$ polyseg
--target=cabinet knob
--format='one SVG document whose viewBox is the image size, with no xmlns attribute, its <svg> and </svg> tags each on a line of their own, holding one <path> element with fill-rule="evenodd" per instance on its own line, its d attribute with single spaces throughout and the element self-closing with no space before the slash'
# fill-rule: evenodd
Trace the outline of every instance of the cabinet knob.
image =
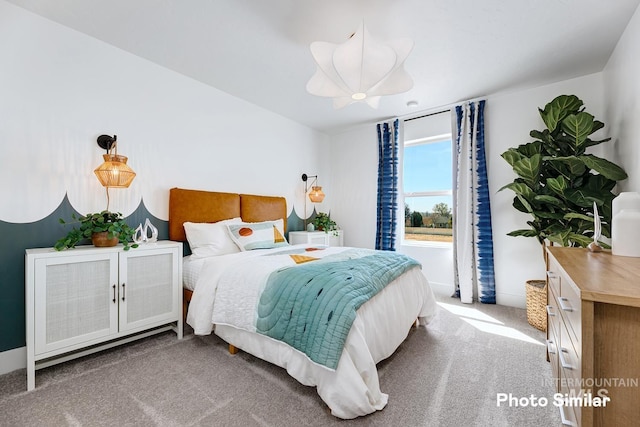
<svg viewBox="0 0 640 427">
<path fill-rule="evenodd" d="M 555 316 L 555 313 L 552 312 L 553 307 L 549 305 L 547 305 L 546 308 L 546 310 L 548 314 L 548 316 L 553 317 Z"/>
<path fill-rule="evenodd" d="M 554 349 L 552 349 L 552 347 L 554 344 L 555 343 L 551 340 L 546 340 L 547 344 L 547 349 L 549 354 L 556 354 L 556 350 Z"/>
<path fill-rule="evenodd" d="M 558 354 L 559 356 L 560 362 L 562 367 L 566 369 L 572 370 L 575 368 L 570 364 L 568 363 L 564 357 L 564 353 L 568 354 L 568 350 L 560 346 L 560 350 Z"/>
<path fill-rule="evenodd" d="M 566 304 L 568 303 L 568 299 L 564 297 L 558 297 L 557 299 L 561 309 L 564 311 L 571 312 L 573 311 L 573 309 L 570 305 Z"/>
</svg>

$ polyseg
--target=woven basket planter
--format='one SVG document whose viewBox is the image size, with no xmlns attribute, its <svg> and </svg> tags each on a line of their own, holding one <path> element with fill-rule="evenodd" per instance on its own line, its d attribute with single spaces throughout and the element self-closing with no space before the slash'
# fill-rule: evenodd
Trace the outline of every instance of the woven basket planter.
<svg viewBox="0 0 640 427">
<path fill-rule="evenodd" d="M 542 280 L 530 280 L 526 282 L 526 310 L 528 323 L 540 331 L 546 332 L 547 328 L 547 314 L 546 310 L 547 300 L 547 288 L 546 281 Z"/>
</svg>

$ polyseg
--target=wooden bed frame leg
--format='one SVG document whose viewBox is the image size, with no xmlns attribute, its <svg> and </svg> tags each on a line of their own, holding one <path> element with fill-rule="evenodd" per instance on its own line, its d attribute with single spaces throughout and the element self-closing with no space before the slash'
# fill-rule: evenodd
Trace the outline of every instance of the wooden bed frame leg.
<svg viewBox="0 0 640 427">
<path fill-rule="evenodd" d="M 229 349 L 229 353 L 233 355 L 238 353 L 239 349 L 234 346 L 231 344 L 229 344 L 228 349 Z"/>
<path fill-rule="evenodd" d="M 190 290 L 185 288 L 183 290 L 183 321 L 186 325 L 186 321 L 189 304 L 191 300 L 193 292 L 193 291 Z"/>
<path fill-rule="evenodd" d="M 419 319 L 417 318 L 414 323 L 413 326 L 413 327 L 418 328 L 420 324 Z"/>
</svg>

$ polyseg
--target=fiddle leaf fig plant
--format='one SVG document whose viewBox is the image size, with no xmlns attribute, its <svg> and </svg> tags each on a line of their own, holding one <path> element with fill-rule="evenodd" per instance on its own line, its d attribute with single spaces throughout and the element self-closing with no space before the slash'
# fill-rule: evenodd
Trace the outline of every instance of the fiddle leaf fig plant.
<svg viewBox="0 0 640 427">
<path fill-rule="evenodd" d="M 71 214 L 74 221 L 67 223 L 60 217 L 59 222 L 64 225 L 74 223 L 79 224 L 79 228 L 73 227 L 66 236 L 60 239 L 55 243 L 54 248 L 59 251 L 65 249 L 74 247 L 83 240 L 90 239 L 93 233 L 106 232 L 109 239 L 118 237 L 119 242 L 123 244 L 125 252 L 131 248 L 138 248 L 138 243 L 130 244 L 136 231 L 128 225 L 120 212 L 111 212 L 106 210 L 98 213 L 91 213 L 79 216 Z"/>
<path fill-rule="evenodd" d="M 548 241 L 565 246 L 585 247 L 592 242 L 594 225 L 593 204 L 597 205 L 602 227 L 602 235 L 610 238 L 611 224 L 611 204 L 615 195 L 612 191 L 618 181 L 626 179 L 628 175 L 622 168 L 610 161 L 586 152 L 587 148 L 606 142 L 612 139 L 591 140 L 591 135 L 605 126 L 586 111 L 581 100 L 574 95 L 560 95 L 538 111 L 547 129 L 533 130 L 529 134 L 535 140 L 509 149 L 501 155 L 513 169 L 517 177 L 498 191 L 508 189 L 516 193 L 512 204 L 518 211 L 531 215 L 531 220 L 527 221 L 528 228 L 513 231 L 507 234 L 513 236 L 535 237 L 542 244 Z M 601 242 L 602 247 L 609 246 Z"/>
</svg>

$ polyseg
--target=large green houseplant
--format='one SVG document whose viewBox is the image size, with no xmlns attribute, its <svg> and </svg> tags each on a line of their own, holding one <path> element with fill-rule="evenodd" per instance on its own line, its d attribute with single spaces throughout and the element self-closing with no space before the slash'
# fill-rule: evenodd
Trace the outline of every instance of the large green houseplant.
<svg viewBox="0 0 640 427">
<path fill-rule="evenodd" d="M 515 194 L 513 205 L 517 210 L 531 215 L 531 220 L 527 222 L 529 228 L 512 231 L 507 235 L 514 236 L 536 237 L 542 245 L 547 241 L 566 246 L 586 247 L 593 239 L 594 220 L 593 213 L 594 201 L 597 206 L 604 236 L 610 237 L 611 203 L 615 195 L 612 191 L 618 181 L 627 178 L 625 171 L 614 163 L 586 152 L 587 148 L 606 142 L 612 138 L 593 140 L 589 137 L 605 125 L 585 111 L 581 100 L 574 95 L 560 95 L 538 111 L 546 127 L 543 131 L 533 130 L 529 134 L 535 140 L 507 150 L 502 155 L 517 175 L 514 181 L 500 189 L 511 189 Z"/>
<path fill-rule="evenodd" d="M 546 128 L 529 132 L 534 141 L 507 150 L 501 155 L 513 169 L 517 177 L 499 190 L 508 189 L 514 192 L 513 206 L 519 211 L 530 215 L 531 219 L 526 224 L 530 227 L 509 232 L 510 236 L 534 237 L 541 243 L 543 251 L 545 244 L 549 242 L 563 246 L 587 247 L 593 241 L 594 229 L 594 202 L 597 208 L 601 223 L 601 232 L 606 238 L 611 236 L 612 201 L 615 196 L 612 191 L 618 181 L 627 178 L 625 171 L 614 163 L 586 152 L 587 148 L 609 141 L 610 137 L 594 141 L 589 137 L 605 125 L 585 111 L 581 100 L 574 95 L 561 95 L 549 102 L 539 113 Z M 545 281 L 531 280 L 526 283 L 527 315 L 529 323 L 538 329 L 546 330 L 546 290 Z M 601 246 L 608 247 L 605 243 L 600 242 Z"/>
<path fill-rule="evenodd" d="M 97 243 L 96 235 L 102 234 L 105 239 L 112 242 L 105 245 L 110 246 L 118 243 L 122 243 L 125 250 L 138 247 L 138 243 L 130 244 L 136 231 L 128 225 L 121 213 L 106 211 L 107 210 L 97 213 L 91 213 L 79 216 L 72 214 L 73 222 L 79 224 L 79 227 L 73 227 L 66 236 L 61 238 L 55 243 L 54 248 L 59 251 L 68 248 L 72 248 L 85 239 L 92 239 L 95 246 L 103 246 L 103 244 Z M 68 224 L 63 219 L 59 219 L 60 224 Z"/>
</svg>

